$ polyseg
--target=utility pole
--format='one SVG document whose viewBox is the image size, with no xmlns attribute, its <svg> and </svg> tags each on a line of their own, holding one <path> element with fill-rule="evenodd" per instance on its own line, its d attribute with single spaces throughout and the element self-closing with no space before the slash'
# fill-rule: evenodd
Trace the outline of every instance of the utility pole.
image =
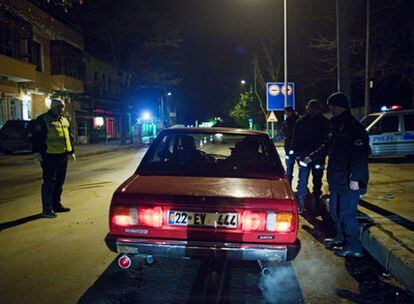
<svg viewBox="0 0 414 304">
<path fill-rule="evenodd" d="M 365 89 L 364 108 L 364 112 L 365 116 L 369 114 L 370 108 L 370 83 L 369 64 L 369 60 L 370 38 L 370 0 L 366 0 L 366 39 L 365 60 Z"/>
<path fill-rule="evenodd" d="M 285 95 L 284 106 L 287 107 L 288 105 L 288 82 L 287 63 L 288 62 L 287 55 L 287 0 L 284 0 L 284 82 L 285 92 L 284 97 Z"/>
<path fill-rule="evenodd" d="M 346 94 L 349 99 L 351 94 L 350 81 L 350 69 L 349 52 L 348 21 L 348 0 L 336 0 L 337 36 L 337 90 Z"/>
</svg>

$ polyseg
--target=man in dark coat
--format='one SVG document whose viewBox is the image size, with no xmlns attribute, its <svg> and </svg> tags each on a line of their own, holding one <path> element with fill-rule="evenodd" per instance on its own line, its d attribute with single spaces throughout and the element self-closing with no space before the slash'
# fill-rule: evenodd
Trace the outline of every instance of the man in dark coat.
<svg viewBox="0 0 414 304">
<path fill-rule="evenodd" d="M 334 249 L 334 254 L 343 257 L 349 256 L 356 257 L 362 257 L 363 255 L 360 233 L 357 217 L 357 206 L 361 195 L 366 194 L 369 176 L 368 169 L 368 159 L 370 151 L 368 134 L 360 122 L 354 118 L 350 112 L 348 100 L 345 94 L 338 92 L 333 94 L 328 98 L 327 102 L 329 109 L 333 116 L 331 120 L 332 126 L 332 135 L 326 143 L 306 158 L 304 162 L 309 163 L 320 154 L 329 151 L 329 162 L 327 174 L 330 191 L 330 213 L 336 227 L 336 235 L 334 239 L 329 239 L 325 240 L 325 244 L 328 249 Z"/>
<path fill-rule="evenodd" d="M 290 184 L 292 183 L 293 178 L 293 174 L 295 159 L 294 160 L 293 150 L 291 149 L 291 145 L 293 133 L 296 123 L 298 116 L 292 107 L 289 106 L 285 108 L 285 112 L 286 118 L 282 125 L 281 132 L 284 138 L 284 147 L 286 156 L 285 158 L 286 170 L 286 174 Z"/>
<path fill-rule="evenodd" d="M 330 131 L 330 122 L 322 113 L 322 106 L 318 99 L 311 99 L 306 106 L 307 113 L 297 120 L 293 133 L 291 147 L 294 152 L 295 157 L 298 162 L 299 172 L 299 176 L 297 188 L 297 194 L 299 209 L 299 213 L 302 214 L 304 209 L 305 198 L 308 192 L 307 186 L 310 174 L 312 171 L 312 180 L 313 184 L 312 195 L 312 212 L 315 213 L 317 208 L 318 203 L 322 194 L 322 181 L 324 170 L 326 155 L 321 155 L 317 158 L 313 158 L 312 163 L 308 164 L 304 163 L 304 158 L 323 144 L 327 138 Z"/>
</svg>

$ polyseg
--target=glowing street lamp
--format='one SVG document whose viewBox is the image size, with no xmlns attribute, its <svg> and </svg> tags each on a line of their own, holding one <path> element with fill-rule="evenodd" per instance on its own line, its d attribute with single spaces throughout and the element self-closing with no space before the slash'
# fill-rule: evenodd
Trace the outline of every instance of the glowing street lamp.
<svg viewBox="0 0 414 304">
<path fill-rule="evenodd" d="M 245 80 L 241 80 L 241 84 L 244 85 L 246 84 L 246 81 Z"/>
<path fill-rule="evenodd" d="M 147 111 L 146 111 L 142 113 L 142 119 L 145 120 L 150 120 L 151 118 L 151 113 Z"/>
</svg>

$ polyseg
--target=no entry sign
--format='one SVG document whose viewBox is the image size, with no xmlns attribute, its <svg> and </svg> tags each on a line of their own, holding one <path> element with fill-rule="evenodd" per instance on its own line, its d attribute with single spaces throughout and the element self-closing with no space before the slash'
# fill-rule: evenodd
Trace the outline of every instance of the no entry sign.
<svg viewBox="0 0 414 304">
<path fill-rule="evenodd" d="M 290 106 L 295 107 L 295 95 L 294 84 L 293 82 L 289 82 L 286 90 L 284 82 L 269 82 L 266 84 L 267 90 L 267 110 L 270 111 L 276 110 L 277 111 L 283 111 L 285 107 L 285 97 L 286 91 L 288 96 L 287 101 L 287 105 Z"/>
</svg>

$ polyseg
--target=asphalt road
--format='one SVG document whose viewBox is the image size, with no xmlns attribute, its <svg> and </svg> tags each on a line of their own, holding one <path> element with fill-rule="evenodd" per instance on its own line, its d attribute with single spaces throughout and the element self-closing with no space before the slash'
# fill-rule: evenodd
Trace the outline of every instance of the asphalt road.
<svg viewBox="0 0 414 304">
<path fill-rule="evenodd" d="M 108 209 L 112 193 L 121 182 L 135 171 L 144 151 L 126 150 L 82 158 L 70 165 L 63 195 L 63 204 L 73 209 L 70 213 L 61 214 L 55 219 L 43 219 L 38 216 L 41 210 L 40 195 L 40 168 L 36 168 L 28 155 L 0 157 L 0 245 L 0 303 L 255 303 L 414 303 L 412 299 L 393 278 L 387 276 L 381 266 L 368 256 L 362 259 L 342 259 L 325 250 L 321 242 L 330 229 L 321 219 L 301 218 L 299 237 L 303 247 L 295 260 L 274 269 L 271 275 L 264 277 L 260 275 L 260 268 L 256 262 L 248 262 L 157 258 L 152 266 L 137 262 L 131 271 L 121 271 L 116 264 L 116 255 L 108 250 L 103 241 L 108 229 Z"/>
</svg>

